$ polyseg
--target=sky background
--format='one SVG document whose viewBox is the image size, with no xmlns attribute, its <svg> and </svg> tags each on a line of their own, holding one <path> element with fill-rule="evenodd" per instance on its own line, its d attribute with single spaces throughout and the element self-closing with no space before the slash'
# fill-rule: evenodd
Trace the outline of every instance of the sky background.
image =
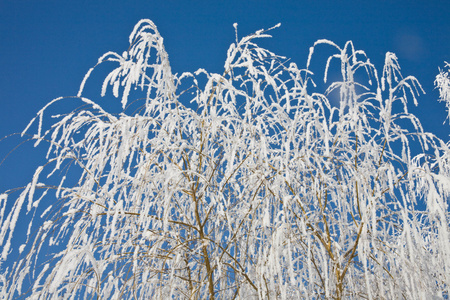
<svg viewBox="0 0 450 300">
<path fill-rule="evenodd" d="M 288 57 L 300 67 L 305 67 L 309 48 L 318 39 L 329 39 L 341 46 L 351 39 L 357 49 L 363 49 L 381 73 L 386 51 L 397 53 L 404 76 L 415 75 L 427 93 L 419 98 L 419 108 L 410 108 L 421 120 L 425 129 L 448 141 L 450 130 L 448 123 L 442 125 L 446 117 L 445 104 L 437 102 L 438 92 L 432 86 L 439 67 L 444 67 L 444 61 L 450 62 L 450 5 L 445 1 L 311 1 L 169 1 L 66 1 L 0 0 L 0 137 L 22 131 L 41 107 L 56 97 L 76 95 L 80 84 L 87 70 L 96 64 L 98 57 L 108 51 L 122 52 L 128 48 L 128 37 L 136 23 L 143 18 L 151 19 L 157 26 L 164 40 L 174 74 L 204 68 L 210 72 L 222 73 L 228 47 L 235 39 L 233 24 L 237 21 L 239 37 L 250 34 L 261 28 L 268 28 L 280 22 L 281 27 L 271 32 L 274 38 L 261 41 L 261 45 L 278 54 Z M 33 152 L 31 144 L 20 147 L 0 165 L 0 191 L 26 184 L 30 180 L 35 168 L 43 163 L 41 151 Z M 0 141 L 0 160 L 21 141 L 14 136 Z M 100 101 L 100 86 L 96 86 L 98 90 L 96 101 Z"/>
</svg>

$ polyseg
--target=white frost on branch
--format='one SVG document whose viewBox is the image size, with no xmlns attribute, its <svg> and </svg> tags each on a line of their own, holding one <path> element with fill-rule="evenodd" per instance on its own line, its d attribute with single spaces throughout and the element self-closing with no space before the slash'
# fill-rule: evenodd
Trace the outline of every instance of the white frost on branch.
<svg viewBox="0 0 450 300">
<path fill-rule="evenodd" d="M 106 52 L 83 79 L 77 97 L 55 99 L 38 112 L 23 133 L 38 119 L 37 143 L 49 142 L 46 165 L 38 168 L 31 180 L 14 202 L 12 189 L 0 195 L 0 297 L 58 298 L 213 299 L 345 299 L 417 299 L 429 297 L 448 297 L 450 286 L 450 232 L 449 228 L 450 152 L 447 143 L 424 131 L 417 117 L 408 112 L 408 102 L 416 103 L 422 88 L 414 76 L 403 77 L 396 55 L 388 51 L 383 69 L 379 73 L 363 51 L 348 42 L 342 47 L 328 40 L 319 40 L 311 47 L 305 70 L 256 44 L 258 38 L 269 37 L 268 30 L 260 30 L 239 40 L 235 23 L 236 40 L 228 49 L 222 75 L 202 69 L 192 73 L 172 74 L 162 39 L 153 21 L 141 20 L 130 35 L 130 47 L 124 53 Z M 105 97 L 111 85 L 113 97 L 120 97 L 123 111 L 115 115 L 83 95 L 84 88 L 97 66 L 105 61 L 118 64 L 104 79 L 100 94 Z M 56 121 L 48 127 L 44 114 L 51 104 L 68 100 L 81 102 L 82 107 L 55 117 Z M 323 90 L 313 83 L 312 59 L 318 59 L 325 69 Z M 438 82 L 442 99 L 448 103 L 448 74 L 441 72 Z M 319 59 L 319 47 L 330 47 L 336 52 L 327 59 Z M 13 246 L 21 237 L 21 222 L 28 226 L 28 233 L 17 249 Z M 330 103 L 330 97 L 338 97 L 340 104 L 337 108 Z M 341 67 L 334 70 L 332 62 L 337 61 Z"/>
<path fill-rule="evenodd" d="M 445 102 L 446 104 L 447 109 L 450 119 L 450 77 L 449 72 L 450 64 L 446 62 L 446 71 L 442 70 L 441 69 L 439 73 L 436 77 L 435 81 L 435 85 L 439 90 L 440 95 L 440 99 L 438 100 Z"/>
</svg>

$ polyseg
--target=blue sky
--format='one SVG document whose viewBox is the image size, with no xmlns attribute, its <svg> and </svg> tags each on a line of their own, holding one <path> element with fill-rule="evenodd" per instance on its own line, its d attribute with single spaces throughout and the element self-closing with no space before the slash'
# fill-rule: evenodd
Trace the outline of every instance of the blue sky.
<svg viewBox="0 0 450 300">
<path fill-rule="evenodd" d="M 364 50 L 380 72 L 386 51 L 396 52 L 404 75 L 415 75 L 428 93 L 419 98 L 419 108 L 410 108 L 420 118 L 426 130 L 434 132 L 444 139 L 448 139 L 450 128 L 449 124 L 442 125 L 446 117 L 445 105 L 436 101 L 438 94 L 433 88 L 434 77 L 446 61 L 450 62 L 450 6 L 444 1 L 269 1 L 140 1 L 64 1 L 0 0 L 0 137 L 22 130 L 41 107 L 55 97 L 75 95 L 86 71 L 96 63 L 99 56 L 108 51 L 122 52 L 128 48 L 128 37 L 135 24 L 142 18 L 148 18 L 155 22 L 165 41 L 173 72 L 194 71 L 201 67 L 211 72 L 221 73 L 229 44 L 235 39 L 233 23 L 237 22 L 240 37 L 262 28 L 268 28 L 280 22 L 282 26 L 272 32 L 273 38 L 261 41 L 263 46 L 276 53 L 290 58 L 300 66 L 305 67 L 309 48 L 317 39 L 327 38 L 342 46 L 348 40 L 352 40 L 357 48 Z M 0 192 L 6 189 L 25 184 L 30 180 L 35 168 L 43 161 L 39 153 L 33 154 L 30 145 L 18 148 L 0 167 Z M 9 138 L 0 142 L 0 161 L 9 150 L 19 143 L 19 139 Z M 92 100 L 100 101 L 100 85 L 97 98 Z"/>
</svg>

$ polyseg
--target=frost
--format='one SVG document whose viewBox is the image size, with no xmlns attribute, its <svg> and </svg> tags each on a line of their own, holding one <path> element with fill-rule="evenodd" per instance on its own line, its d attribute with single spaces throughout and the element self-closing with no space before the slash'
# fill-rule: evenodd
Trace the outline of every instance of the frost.
<svg viewBox="0 0 450 300">
<path fill-rule="evenodd" d="M 408 107 L 423 91 L 416 78 L 403 75 L 395 53 L 386 53 L 384 66 L 378 71 L 365 54 L 350 41 L 341 46 L 329 40 L 319 40 L 310 48 L 305 70 L 255 43 L 279 25 L 238 39 L 237 23 L 233 24 L 237 40 L 227 50 L 223 74 L 211 73 L 204 69 L 172 75 L 164 41 L 153 22 L 143 19 L 134 28 L 129 38 L 130 46 L 125 52 L 106 52 L 83 79 L 76 97 L 56 98 L 39 111 L 23 132 L 31 131 L 36 143 L 49 143 L 46 164 L 37 168 L 31 180 L 14 200 L 14 189 L 0 195 L 1 296 L 5 298 L 90 298 L 113 299 L 131 298 L 222 299 L 318 299 L 326 298 L 385 299 L 448 297 L 450 285 L 450 232 L 449 228 L 450 156 L 449 144 L 424 131 L 417 117 L 408 112 Z M 82 96 L 84 87 L 98 66 L 106 61 L 115 65 L 98 89 L 101 97 L 110 93 L 120 99 L 123 111 L 117 114 Z M 82 104 L 80 108 L 55 118 L 45 116 L 46 108 L 59 101 L 76 101 Z M 443 101 L 448 105 L 448 74 L 442 70 L 436 80 Z M 334 52 L 327 59 L 319 56 L 321 46 Z M 26 235 L 19 231 L 23 224 L 29 229 Z M 314 68 L 317 63 L 323 67 L 323 74 Z M 10 262 L 18 251 L 19 261 Z M 23 239 L 15 250 L 15 239 Z M 316 86 L 315 79 L 325 82 Z"/>
<path fill-rule="evenodd" d="M 26 246 L 26 244 L 22 244 L 19 248 L 19 253 L 22 253 Z"/>
<path fill-rule="evenodd" d="M 51 221 L 45 221 L 42 226 L 42 229 L 45 230 L 46 230 L 52 226 L 53 222 Z"/>
<path fill-rule="evenodd" d="M 440 101 L 444 101 L 446 104 L 448 113 L 450 119 L 450 77 L 448 69 L 450 66 L 450 64 L 446 62 L 446 65 L 447 71 L 441 70 L 440 71 L 435 80 L 435 86 L 439 89 L 440 97 Z"/>
</svg>

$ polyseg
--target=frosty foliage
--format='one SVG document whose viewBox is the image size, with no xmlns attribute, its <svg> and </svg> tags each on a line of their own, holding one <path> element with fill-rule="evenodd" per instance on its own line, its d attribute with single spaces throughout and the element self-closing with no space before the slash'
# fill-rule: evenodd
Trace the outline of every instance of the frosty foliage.
<svg viewBox="0 0 450 300">
<path fill-rule="evenodd" d="M 438 89 L 439 89 L 440 97 L 440 101 L 442 101 L 446 102 L 447 109 L 449 114 L 449 119 L 450 117 L 450 75 L 448 69 L 450 66 L 450 64 L 446 62 L 446 66 L 447 70 L 445 71 L 440 69 L 440 73 L 436 76 L 435 84 Z"/>
<path fill-rule="evenodd" d="M 449 145 L 423 130 L 419 120 L 407 110 L 407 100 L 415 101 L 422 88 L 413 76 L 403 77 L 395 54 L 388 53 L 380 73 L 361 50 L 356 50 L 351 41 L 340 47 L 329 40 L 320 40 L 311 47 L 306 70 L 256 45 L 256 39 L 270 36 L 263 29 L 234 42 L 228 50 L 223 74 L 214 74 L 201 69 L 194 73 L 172 74 L 162 38 L 151 20 L 141 20 L 130 35 L 130 48 L 121 55 L 108 51 L 98 62 L 114 62 L 118 66 L 105 78 L 101 91 L 105 96 L 111 88 L 114 96 L 121 98 L 123 113 L 112 114 L 95 102 L 83 97 L 84 88 L 94 68 L 87 73 L 76 98 L 58 98 L 41 110 L 28 128 L 37 121 L 38 129 L 33 138 L 38 142 L 48 142 L 48 164 L 38 167 L 31 181 L 15 200 L 9 190 L 0 196 L 0 242 L 3 265 L 11 256 L 11 242 L 19 217 L 32 215 L 20 257 L 0 275 L 1 296 L 8 299 L 20 296 L 32 299 L 298 299 L 423 299 L 433 297 L 448 297 L 450 285 L 450 239 L 448 202 L 450 190 Z M 61 116 L 46 129 L 42 118 L 49 105 L 59 101 L 74 101 L 83 102 L 83 107 Z M 336 62 L 341 79 L 326 85 L 324 92 L 314 82 L 310 63 L 323 63 L 326 83 Z M 335 52 L 326 62 L 316 61 L 314 52 L 322 47 L 331 47 Z M 441 74 L 438 81 L 442 97 L 448 102 L 448 75 Z M 330 97 L 338 97 L 340 105 L 330 105 Z M 47 180 L 56 177 L 59 183 L 48 185 Z M 14 203 L 10 211 L 4 211 L 9 200 Z"/>
</svg>

